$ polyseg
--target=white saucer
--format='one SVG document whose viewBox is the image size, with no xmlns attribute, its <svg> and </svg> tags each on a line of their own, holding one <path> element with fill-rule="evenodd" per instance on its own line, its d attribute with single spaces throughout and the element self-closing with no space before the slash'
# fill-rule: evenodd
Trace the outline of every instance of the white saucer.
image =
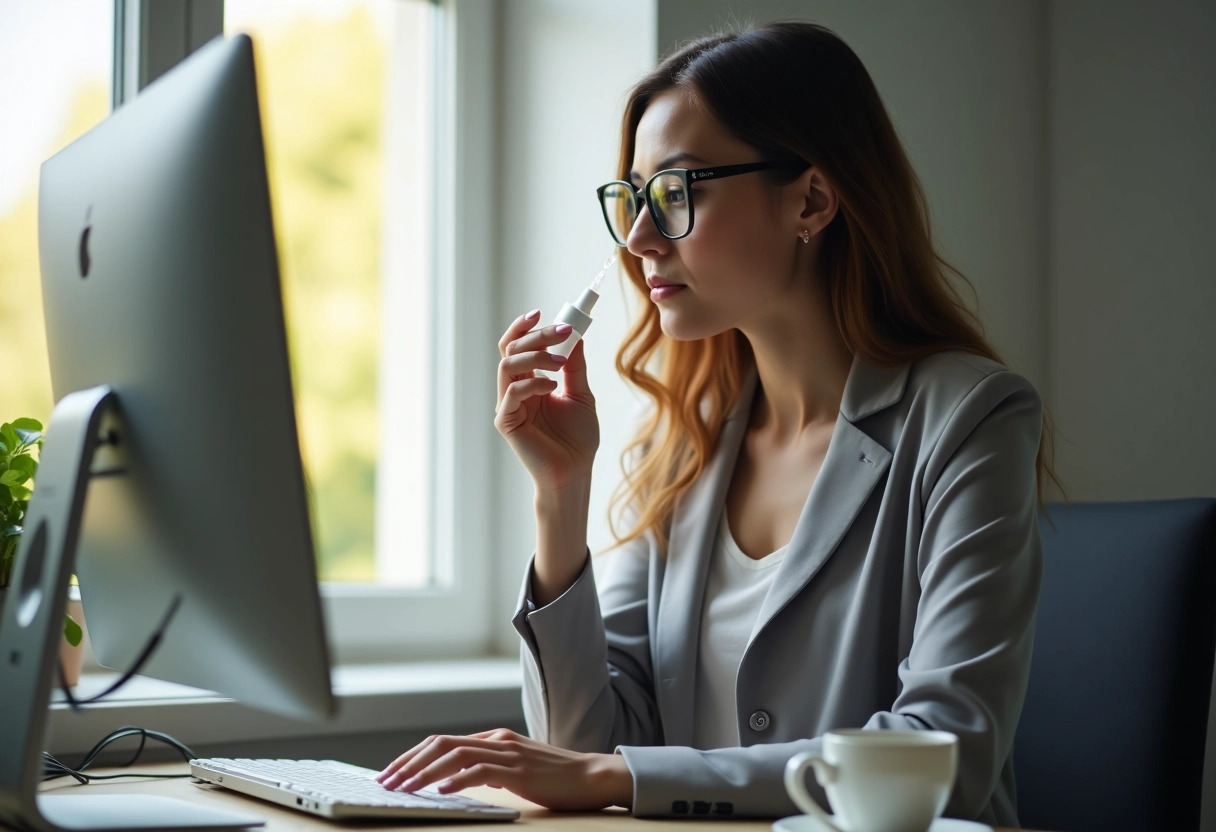
<svg viewBox="0 0 1216 832">
<path fill-rule="evenodd" d="M 772 828 L 775 832 L 834 832 L 811 815 L 797 815 L 779 819 L 773 823 Z M 993 828 L 987 825 L 976 822 L 958 819 L 944 818 L 939 818 L 932 823 L 927 832 L 994 832 Z"/>
</svg>

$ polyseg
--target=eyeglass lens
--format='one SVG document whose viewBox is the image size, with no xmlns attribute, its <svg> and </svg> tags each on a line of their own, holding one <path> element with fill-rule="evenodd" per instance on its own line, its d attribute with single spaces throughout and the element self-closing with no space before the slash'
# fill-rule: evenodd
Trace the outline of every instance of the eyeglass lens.
<svg viewBox="0 0 1216 832">
<path fill-rule="evenodd" d="M 688 194 L 682 177 L 677 174 L 659 174 L 648 182 L 645 198 L 652 207 L 652 214 L 661 233 L 669 237 L 679 237 L 688 232 L 690 215 Z M 624 245 L 638 216 L 638 203 L 634 189 L 622 183 L 612 183 L 604 189 L 602 198 L 604 210 L 614 237 L 619 244 Z"/>
</svg>

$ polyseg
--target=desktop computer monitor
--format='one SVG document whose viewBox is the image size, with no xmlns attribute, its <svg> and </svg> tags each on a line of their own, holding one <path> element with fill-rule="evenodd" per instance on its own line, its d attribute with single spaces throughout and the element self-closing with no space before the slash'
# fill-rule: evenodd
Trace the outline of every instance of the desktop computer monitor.
<svg viewBox="0 0 1216 832">
<path fill-rule="evenodd" d="M 296 424 L 251 42 L 239 36 L 210 42 L 42 166 L 39 200 L 39 243 L 44 307 L 55 405 L 0 632 L 0 693 L 8 713 L 0 717 L 0 818 L 43 829 L 218 825 L 182 817 L 114 815 L 110 824 L 99 810 L 75 811 L 33 800 L 54 659 L 43 635 L 57 635 L 67 572 L 77 572 L 94 650 L 104 666 L 128 667 L 176 601 L 178 606 L 143 674 L 220 693 L 256 707 L 305 719 L 325 718 L 335 711 Z"/>
</svg>

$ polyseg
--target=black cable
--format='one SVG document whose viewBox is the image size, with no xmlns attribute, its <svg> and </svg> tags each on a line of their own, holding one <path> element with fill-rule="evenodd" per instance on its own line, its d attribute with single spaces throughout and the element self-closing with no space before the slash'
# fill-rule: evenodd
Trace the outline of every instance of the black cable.
<svg viewBox="0 0 1216 832">
<path fill-rule="evenodd" d="M 122 687 L 136 675 L 154 652 L 173 617 L 179 608 L 182 601 L 182 596 L 179 592 L 174 598 L 158 626 L 130 669 L 108 688 L 100 693 L 83 700 L 76 699 L 67 683 L 62 663 L 59 666 L 60 687 L 71 710 L 78 710 L 84 705 L 95 703 L 115 692 Z"/>
<path fill-rule="evenodd" d="M 107 735 L 87 753 L 76 769 L 66 765 L 47 752 L 43 752 L 43 781 L 71 775 L 82 786 L 96 780 L 104 780 L 128 777 L 166 779 L 191 777 L 189 774 L 166 774 L 162 775 L 140 774 L 87 775 L 83 772 L 93 764 L 101 751 L 114 742 L 130 736 L 140 736 L 140 742 L 131 759 L 118 765 L 124 767 L 132 765 L 139 759 L 149 738 L 169 744 L 179 751 L 187 762 L 197 756 L 192 750 L 169 735 L 133 726 L 123 726 Z M 66 700 L 73 710 L 79 710 L 81 706 L 97 702 L 118 690 L 138 674 L 157 647 L 182 602 L 182 597 L 179 592 L 173 599 L 159 624 L 133 664 L 117 681 L 100 693 L 83 700 L 77 699 L 67 684 L 62 664 L 58 665 L 60 686 Z"/>
<path fill-rule="evenodd" d="M 84 757 L 76 768 L 66 765 L 48 753 L 44 752 L 43 781 L 70 776 L 83 785 L 96 780 L 104 780 L 128 777 L 166 779 L 191 777 L 191 774 L 146 774 L 124 773 L 105 775 L 90 775 L 83 772 L 93 764 L 100 753 L 109 745 L 130 736 L 140 736 L 140 742 L 133 755 L 127 762 L 119 764 L 115 767 L 124 767 L 136 764 L 144 749 L 149 738 L 171 745 L 180 753 L 187 762 L 199 756 L 185 745 L 169 735 L 135 726 L 122 726 L 109 734 L 96 744 Z"/>
</svg>

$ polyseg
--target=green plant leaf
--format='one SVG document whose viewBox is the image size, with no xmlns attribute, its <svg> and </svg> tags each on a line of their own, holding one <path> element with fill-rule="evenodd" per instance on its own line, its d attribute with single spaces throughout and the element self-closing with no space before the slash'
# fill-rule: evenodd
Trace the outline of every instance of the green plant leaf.
<svg viewBox="0 0 1216 832">
<path fill-rule="evenodd" d="M 14 457 L 9 466 L 10 470 L 20 471 L 25 473 L 30 479 L 35 475 L 38 464 L 31 456 L 25 455 Z"/>
<path fill-rule="evenodd" d="M 76 647 L 81 643 L 83 636 L 83 631 L 79 624 L 72 619 L 70 615 L 65 614 L 64 629 L 64 637 L 71 646 Z"/>
<path fill-rule="evenodd" d="M 0 476 L 0 485 L 13 486 L 18 486 L 29 479 L 29 475 L 21 470 L 11 468 L 3 472 Z"/>
<path fill-rule="evenodd" d="M 9 484 L 9 489 L 16 501 L 28 501 L 28 500 L 32 494 L 32 490 L 22 485 Z M 22 509 L 24 512 L 24 507 Z"/>
<path fill-rule="evenodd" d="M 30 446 L 34 445 L 40 442 L 43 436 L 40 431 L 24 429 L 15 427 L 14 432 L 21 441 L 23 445 Z"/>
<path fill-rule="evenodd" d="M 20 439 L 17 435 L 15 430 L 10 423 L 5 423 L 0 426 L 0 437 L 8 448 L 12 449 L 17 447 L 20 443 Z"/>
<path fill-rule="evenodd" d="M 29 431 L 43 432 L 43 424 L 34 418 L 26 418 L 20 418 L 13 421 L 12 425 L 14 429 L 23 429 Z"/>
</svg>

